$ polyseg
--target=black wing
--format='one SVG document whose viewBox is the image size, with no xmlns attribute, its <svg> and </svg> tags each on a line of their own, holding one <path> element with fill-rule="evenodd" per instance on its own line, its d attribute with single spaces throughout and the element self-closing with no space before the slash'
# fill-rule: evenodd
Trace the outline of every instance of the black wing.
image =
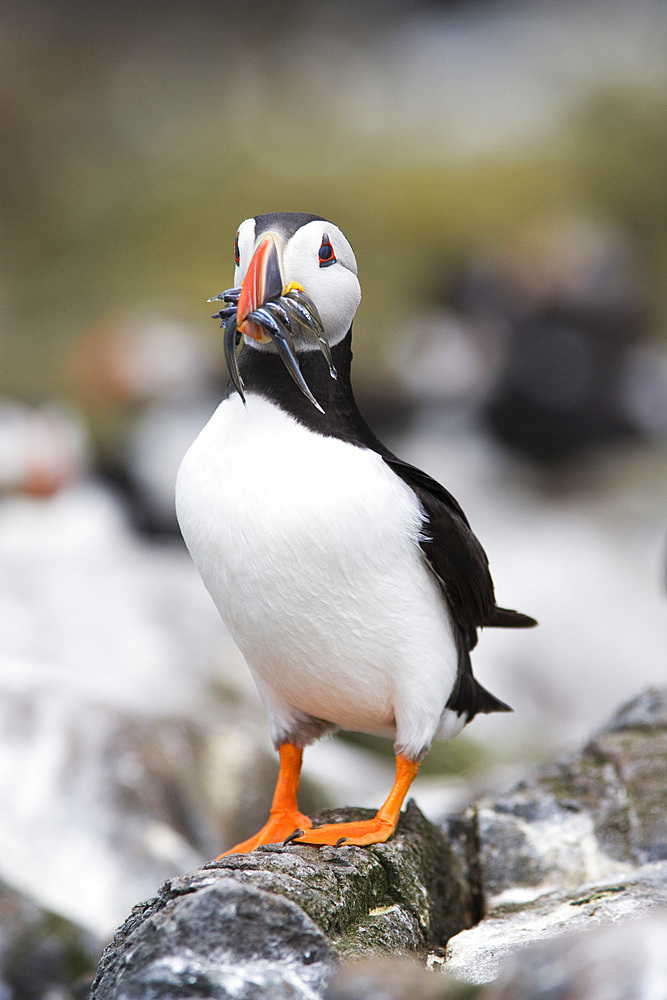
<svg viewBox="0 0 667 1000">
<path fill-rule="evenodd" d="M 469 721 L 477 712 L 512 711 L 509 707 L 482 687 L 473 676 L 469 653 L 477 643 L 477 629 L 482 626 L 529 627 L 536 624 L 536 620 L 522 613 L 497 607 L 486 553 L 474 534 L 460 505 L 448 491 L 424 472 L 413 466 L 385 453 L 383 459 L 401 479 L 408 484 L 420 500 L 427 517 L 421 546 L 426 560 L 439 583 L 454 620 L 458 654 L 458 677 L 446 706 L 461 714 L 466 713 Z"/>
<path fill-rule="evenodd" d="M 490 574 L 487 556 L 456 499 L 436 481 L 419 469 L 396 458 L 386 456 L 385 461 L 399 477 L 408 484 L 419 498 L 428 518 L 424 540 L 421 545 L 428 563 L 439 581 L 457 624 L 470 636 L 469 650 L 476 644 L 476 628 L 483 626 L 512 627 L 529 627 L 536 624 L 535 619 L 514 610 L 501 608 L 496 605 L 493 582 Z"/>
</svg>

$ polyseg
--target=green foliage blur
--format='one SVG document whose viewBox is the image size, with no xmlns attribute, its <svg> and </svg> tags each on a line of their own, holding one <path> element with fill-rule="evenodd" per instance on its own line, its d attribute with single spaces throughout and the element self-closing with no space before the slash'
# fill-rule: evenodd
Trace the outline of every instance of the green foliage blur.
<svg viewBox="0 0 667 1000">
<path fill-rule="evenodd" d="M 494 121 L 493 90 L 504 85 L 477 47 L 476 32 L 498 47 L 532 20 L 529 5 L 411 4 L 67 3 L 6 4 L 1 45 L 3 152 L 0 162 L 4 263 L 0 287 L 0 392 L 33 400 L 69 392 L 66 357 L 83 332 L 104 319 L 139 307 L 188 320 L 215 341 L 218 332 L 205 299 L 231 284 L 233 235 L 240 220 L 262 211 L 303 210 L 329 216 L 347 233 L 357 253 L 364 296 L 356 327 L 357 377 L 385 384 L 383 338 L 400 336 L 402 324 L 437 298 L 452 272 L 473 255 L 511 241 L 532 221 L 580 211 L 622 224 L 640 250 L 654 326 L 664 337 L 667 277 L 667 97 L 653 60 L 665 20 L 652 5 L 594 4 L 602 46 L 612 44 L 626 53 L 626 73 L 594 72 L 559 109 L 532 112 L 540 127 L 507 128 L 486 144 L 482 111 L 489 98 L 489 127 Z M 469 40 L 484 76 L 474 94 L 475 65 L 455 100 L 438 110 L 438 80 L 447 67 L 434 62 L 428 34 L 451 31 Z M 569 6 L 556 3 L 544 25 L 546 77 L 554 68 L 547 58 L 551 24 L 554 46 L 572 54 L 574 78 L 587 63 L 586 38 Z M 495 66 L 512 77 L 520 41 L 506 55 L 493 48 Z M 471 145 L 461 141 L 462 122 L 478 137 Z M 624 18 L 638 29 L 622 38 Z"/>
</svg>

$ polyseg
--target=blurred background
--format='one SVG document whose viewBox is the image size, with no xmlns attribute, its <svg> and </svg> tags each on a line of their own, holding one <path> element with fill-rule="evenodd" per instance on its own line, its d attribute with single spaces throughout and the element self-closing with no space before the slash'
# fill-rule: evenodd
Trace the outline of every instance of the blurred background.
<svg viewBox="0 0 667 1000">
<path fill-rule="evenodd" d="M 219 621 L 176 533 L 172 487 L 181 456 L 213 410 L 226 379 L 218 327 L 205 300 L 232 283 L 234 233 L 243 218 L 265 211 L 307 211 L 330 217 L 348 235 L 357 255 L 363 298 L 354 327 L 355 382 L 362 409 L 392 448 L 439 479 L 460 501 L 489 555 L 499 602 L 535 615 L 542 624 L 533 633 L 485 633 L 475 654 L 475 673 L 516 713 L 477 721 L 459 740 L 430 754 L 414 794 L 434 819 L 588 737 L 621 702 L 649 684 L 664 683 L 667 641 L 665 494 L 667 463 L 667 7 L 657 0 L 514 2 L 109 3 L 24 1 L 4 4 L 0 37 L 3 261 L 0 289 L 0 877 L 9 889 L 70 920 L 98 942 L 163 878 L 195 866 L 262 823 L 275 773 L 266 724 L 245 668 Z M 306 755 L 310 804 L 378 805 L 391 781 L 391 747 L 352 736 L 321 743 Z"/>
</svg>

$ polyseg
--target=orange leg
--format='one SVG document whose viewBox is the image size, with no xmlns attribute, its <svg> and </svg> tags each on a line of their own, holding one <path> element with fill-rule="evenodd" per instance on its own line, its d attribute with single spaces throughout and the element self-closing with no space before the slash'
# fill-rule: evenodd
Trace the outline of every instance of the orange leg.
<svg viewBox="0 0 667 1000">
<path fill-rule="evenodd" d="M 336 846 L 341 843 L 348 845 L 367 845 L 385 842 L 394 832 L 403 802 L 420 766 L 419 762 L 411 761 L 399 754 L 396 758 L 396 778 L 390 794 L 373 819 L 364 821 L 330 824 L 310 829 L 301 837 L 293 842 L 320 845 L 326 844 Z"/>
<path fill-rule="evenodd" d="M 298 811 L 297 796 L 302 762 L 303 750 L 286 742 L 279 747 L 280 769 L 271 807 L 269 819 L 257 834 L 220 855 L 219 858 L 236 853 L 247 853 L 264 844 L 281 843 L 296 830 L 308 830 L 312 825 L 311 819 Z"/>
</svg>

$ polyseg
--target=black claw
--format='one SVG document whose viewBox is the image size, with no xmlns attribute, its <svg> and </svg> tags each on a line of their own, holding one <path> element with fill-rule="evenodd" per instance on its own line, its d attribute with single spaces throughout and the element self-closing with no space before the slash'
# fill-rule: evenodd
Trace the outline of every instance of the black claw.
<svg viewBox="0 0 667 1000">
<path fill-rule="evenodd" d="M 336 842 L 334 846 L 336 848 L 340 846 L 344 843 L 347 842 L 348 838 L 343 836 L 336 841 Z"/>
<path fill-rule="evenodd" d="M 296 828 L 283 842 L 283 846 L 287 846 L 296 839 L 304 835 L 305 831 L 302 829 Z"/>
</svg>

